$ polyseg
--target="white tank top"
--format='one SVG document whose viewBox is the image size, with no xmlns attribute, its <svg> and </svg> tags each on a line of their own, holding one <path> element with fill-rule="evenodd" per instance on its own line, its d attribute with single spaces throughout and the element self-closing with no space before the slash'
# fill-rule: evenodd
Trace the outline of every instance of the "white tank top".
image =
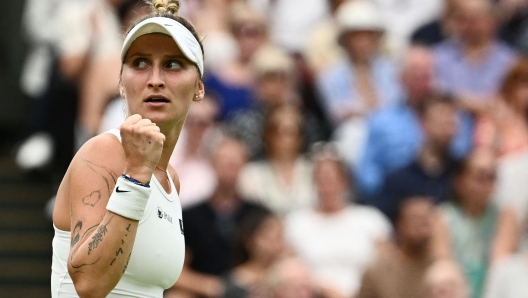
<svg viewBox="0 0 528 298">
<path fill-rule="evenodd" d="M 139 222 L 136 238 L 128 266 L 123 276 L 116 286 L 107 297 L 151 297 L 162 298 L 164 290 L 174 285 L 180 274 L 183 266 L 185 249 L 181 206 L 177 192 L 172 180 L 170 182 L 170 195 L 166 192 L 153 174 L 150 185 L 152 189 L 143 218 Z M 78 297 L 67 269 L 67 259 L 69 254 L 71 241 L 71 232 L 59 230 L 54 225 L 55 235 L 52 243 L 53 249 L 51 287 L 53 298 Z M 115 129 L 108 131 L 121 140 L 119 130 Z"/>
</svg>

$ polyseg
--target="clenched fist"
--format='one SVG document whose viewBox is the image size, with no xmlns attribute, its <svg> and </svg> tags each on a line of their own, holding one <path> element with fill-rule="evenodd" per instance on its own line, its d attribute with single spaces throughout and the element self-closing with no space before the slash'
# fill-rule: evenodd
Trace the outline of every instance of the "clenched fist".
<svg viewBox="0 0 528 298">
<path fill-rule="evenodd" d="M 158 163 L 162 152 L 165 137 L 160 131 L 159 127 L 148 119 L 143 119 L 140 115 L 136 114 L 126 119 L 120 128 L 123 148 L 125 153 L 126 162 L 125 173 L 146 185 L 150 181 L 152 174 Z"/>
</svg>

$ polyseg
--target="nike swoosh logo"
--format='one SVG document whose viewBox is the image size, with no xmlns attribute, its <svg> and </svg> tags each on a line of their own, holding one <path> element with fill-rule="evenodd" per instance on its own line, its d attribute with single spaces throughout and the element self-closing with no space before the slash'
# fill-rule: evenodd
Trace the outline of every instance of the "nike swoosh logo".
<svg viewBox="0 0 528 298">
<path fill-rule="evenodd" d="M 131 191 L 121 190 L 119 189 L 119 185 L 116 189 L 117 194 L 118 193 L 122 193 L 129 192 Z"/>
</svg>

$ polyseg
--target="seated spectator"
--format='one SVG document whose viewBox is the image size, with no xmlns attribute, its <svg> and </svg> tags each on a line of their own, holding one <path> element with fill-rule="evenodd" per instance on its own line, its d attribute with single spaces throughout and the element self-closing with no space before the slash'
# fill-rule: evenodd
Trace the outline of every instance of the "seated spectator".
<svg viewBox="0 0 528 298">
<path fill-rule="evenodd" d="M 499 210 L 496 205 L 491 202 L 491 196 L 494 190 L 496 174 L 496 159 L 492 152 L 482 149 L 472 153 L 462 162 L 455 175 L 454 190 L 454 199 L 441 207 L 441 218 L 436 222 L 435 235 L 435 252 L 437 256 L 455 259 L 460 265 L 472 289 L 473 297 L 481 297 L 482 290 L 486 277 L 489 268 L 502 260 L 517 249 L 518 230 L 515 214 L 509 209 Z"/>
<path fill-rule="evenodd" d="M 454 15 L 455 7 L 458 2 L 464 0 L 444 0 L 444 10 L 442 14 L 436 19 L 419 27 L 415 30 L 411 36 L 411 43 L 420 45 L 433 46 L 443 41 L 452 37 L 455 31 L 454 26 Z"/>
<path fill-rule="evenodd" d="M 228 119 L 232 113 L 238 110 L 249 108 L 253 103 L 253 87 L 254 85 L 249 64 L 253 55 L 261 46 L 267 42 L 267 30 L 264 17 L 242 1 L 237 1 L 231 5 L 228 16 L 228 20 L 230 31 L 234 37 L 238 48 L 238 56 L 232 60 L 228 60 L 222 65 L 205 74 L 203 79 L 207 91 L 212 93 L 218 99 L 220 108 L 219 119 L 222 120 Z"/>
<path fill-rule="evenodd" d="M 334 125 L 338 125 L 353 117 L 362 117 L 379 108 L 393 103 L 401 98 L 395 63 L 386 56 L 382 54 L 380 41 L 385 30 L 385 25 L 381 15 L 374 4 L 366 0 L 353 0 L 345 3 L 338 8 L 335 19 L 338 27 L 338 40 L 345 53 L 344 61 L 339 61 L 324 71 L 317 74 L 316 81 L 328 117 Z"/>
<path fill-rule="evenodd" d="M 293 59 L 290 55 L 278 47 L 270 45 L 267 45 L 260 48 L 252 58 L 250 63 L 252 76 L 255 78 L 255 103 L 251 108 L 238 111 L 227 121 L 227 125 L 229 132 L 240 137 L 245 141 L 250 153 L 251 159 L 263 158 L 265 152 L 265 148 L 262 136 L 263 134 L 265 117 L 268 112 L 274 108 L 284 104 L 291 104 L 297 106 L 302 110 L 303 118 L 303 138 L 308 145 L 321 140 L 325 137 L 326 132 L 322 124 L 315 115 L 303 107 L 300 97 L 295 87 L 296 78 L 295 73 L 295 67 Z"/>
<path fill-rule="evenodd" d="M 291 105 L 282 105 L 270 111 L 266 117 L 264 127 L 264 140 L 267 152 L 264 159 L 248 163 L 241 174 L 240 185 L 241 195 L 250 200 L 262 204 L 278 214 L 283 215 L 298 208 L 312 206 L 315 200 L 313 185 L 313 172 L 311 162 L 303 156 L 303 141 L 302 136 L 303 118 L 298 108 Z"/>
<path fill-rule="evenodd" d="M 419 27 L 437 18 L 442 12 L 444 0 L 430 0 L 426 1 L 420 0 L 405 0 L 405 2 L 394 0 L 370 0 L 378 6 L 382 12 L 382 16 L 386 23 L 391 25 L 387 27 L 386 45 L 387 51 L 394 56 L 399 57 L 404 54 L 409 44 L 411 34 Z"/>
<path fill-rule="evenodd" d="M 391 172 L 412 162 L 423 143 L 423 137 L 417 112 L 420 105 L 434 94 L 433 85 L 433 57 L 429 49 L 422 47 L 411 47 L 402 62 L 401 79 L 406 95 L 405 100 L 398 104 L 381 110 L 375 113 L 369 118 L 367 130 L 368 134 L 366 144 L 358 164 L 354 166 L 356 175 L 357 185 L 361 195 L 361 199 L 367 203 L 380 193 L 385 177 Z M 463 156 L 468 152 L 471 145 L 471 131 L 466 122 L 459 119 L 461 125 L 457 127 L 457 133 L 450 147 L 450 151 L 453 157 L 458 158 Z"/>
<path fill-rule="evenodd" d="M 442 259 L 434 262 L 428 269 L 425 276 L 426 283 L 428 290 L 428 297 L 433 298 L 469 298 L 470 296 L 469 286 L 467 284 L 465 277 L 457 263 L 454 260 Z"/>
<path fill-rule="evenodd" d="M 454 13 L 455 28 L 454 37 L 439 44 L 434 49 L 436 64 L 436 77 L 442 91 L 451 93 L 461 105 L 474 114 L 479 114 L 487 110 L 490 104 L 496 97 L 505 75 L 516 59 L 516 54 L 504 43 L 498 40 L 496 32 L 498 24 L 497 10 L 490 0 L 465 0 L 457 2 Z"/>
<path fill-rule="evenodd" d="M 183 211 L 183 217 L 185 221 L 185 231 L 186 257 L 183 270 L 175 286 L 165 293 L 165 297 L 180 297 L 181 292 L 200 297 L 217 297 L 222 295 L 224 288 L 220 275 L 233 267 L 234 262 L 233 258 L 234 250 L 232 240 L 236 232 L 235 228 L 237 220 L 243 215 L 259 207 L 242 199 L 235 190 L 241 169 L 247 161 L 247 152 L 243 142 L 226 136 L 216 145 L 212 155 L 212 165 L 216 174 L 218 183 L 212 196 L 205 201 Z"/>
<path fill-rule="evenodd" d="M 293 256 L 287 256 L 277 261 L 269 270 L 267 274 L 266 283 L 269 295 L 263 297 L 276 298 L 326 298 L 319 295 L 315 286 L 312 281 L 312 277 L 308 268 L 302 260 Z"/>
<path fill-rule="evenodd" d="M 265 282 L 266 274 L 270 267 L 284 255 L 286 246 L 284 242 L 283 227 L 282 219 L 278 217 L 265 208 L 253 210 L 243 215 L 238 222 L 235 245 L 235 255 L 237 266 L 224 275 L 224 281 L 225 291 L 222 297 L 229 298 L 234 298 L 259 297 L 265 293 Z"/>
<path fill-rule="evenodd" d="M 501 157 L 519 153 L 528 150 L 528 121 L 527 117 L 528 113 L 528 59 L 522 59 L 509 71 L 503 84 L 502 83 L 501 94 L 493 105 L 493 109 L 482 115 L 477 121 L 475 132 L 475 137 L 476 147 L 486 147 L 496 152 Z"/>
<path fill-rule="evenodd" d="M 346 165 L 339 157 L 335 145 L 331 143 L 316 143 L 313 151 L 314 173 L 314 182 L 316 187 L 318 202 L 316 207 L 291 212 L 285 219 L 287 240 L 299 257 L 305 261 L 312 271 L 316 283 L 326 297 L 353 297 L 357 292 L 364 270 L 373 258 L 380 247 L 387 242 L 391 232 L 391 223 L 376 209 L 371 207 L 351 204 L 353 190 L 350 184 L 351 179 Z M 328 292 L 336 294 L 327 296 Z"/>
<path fill-rule="evenodd" d="M 430 249 L 433 233 L 433 220 L 436 215 L 434 206 L 428 198 L 418 197 L 414 197 L 405 199 L 400 206 L 395 225 L 396 234 L 395 243 L 382 252 L 367 269 L 363 276 L 359 292 L 356 298 L 422 298 L 427 297 L 427 289 L 425 281 L 425 274 L 433 262 L 433 257 Z"/>
<path fill-rule="evenodd" d="M 450 155 L 449 147 L 455 135 L 457 127 L 456 106 L 450 97 L 435 95 L 423 103 L 418 111 L 420 118 L 421 127 L 424 133 L 424 141 L 414 160 L 409 164 L 389 174 L 386 178 L 380 196 L 371 203 L 385 213 L 392 221 L 397 213 L 397 208 L 401 199 L 412 196 L 424 196 L 430 198 L 433 203 L 437 204 L 447 200 L 451 193 L 451 184 L 454 165 L 454 160 Z"/>
<path fill-rule="evenodd" d="M 503 26 L 501 27 L 500 34 L 501 38 L 511 46 L 524 55 L 528 55 L 528 39 L 526 38 L 528 33 L 528 25 L 526 22 L 528 15 L 528 1 L 524 0 L 513 1 L 507 0 L 499 0 L 498 3 L 502 12 L 502 20 Z"/>
<path fill-rule="evenodd" d="M 200 103 L 191 105 L 180 138 L 170 159 L 170 163 L 181 177 L 180 178 L 181 187 L 179 195 L 183 210 L 202 201 L 211 196 L 217 183 L 216 179 L 216 175 L 211 165 L 210 156 L 210 148 L 209 144 L 219 135 L 219 129 L 216 125 L 215 120 L 218 113 L 218 108 L 214 100 L 206 94 Z"/>
</svg>

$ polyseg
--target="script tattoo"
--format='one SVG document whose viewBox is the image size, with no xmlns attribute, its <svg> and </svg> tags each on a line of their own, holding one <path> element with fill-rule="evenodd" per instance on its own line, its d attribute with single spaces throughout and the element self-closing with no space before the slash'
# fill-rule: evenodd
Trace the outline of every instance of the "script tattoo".
<svg viewBox="0 0 528 298">
<path fill-rule="evenodd" d="M 127 261 L 125 265 L 123 270 L 123 274 L 124 274 L 128 266 L 130 260 L 131 254 L 131 252 L 128 256 Z"/>
</svg>

